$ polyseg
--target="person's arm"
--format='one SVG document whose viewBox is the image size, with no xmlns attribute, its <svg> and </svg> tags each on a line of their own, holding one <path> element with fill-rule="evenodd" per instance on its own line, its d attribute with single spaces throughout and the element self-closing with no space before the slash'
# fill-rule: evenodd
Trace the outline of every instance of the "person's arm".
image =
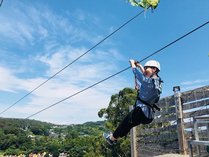
<svg viewBox="0 0 209 157">
<path fill-rule="evenodd" d="M 145 71 L 143 66 L 137 61 L 131 59 L 130 62 L 132 68 L 134 68 L 139 67 L 139 68 L 144 75 L 144 73 Z"/>
<path fill-rule="evenodd" d="M 136 61 L 131 59 L 132 60 L 129 60 L 131 66 L 134 74 L 136 77 L 138 81 L 142 83 L 144 76 L 142 73 L 141 74 L 136 65 Z M 141 70 L 145 69 L 141 66 L 142 68 L 143 69 L 139 69 Z"/>
<path fill-rule="evenodd" d="M 145 73 L 145 69 L 144 68 L 139 62 L 135 62 L 135 65 L 140 68 L 140 69 L 143 74 Z"/>
</svg>

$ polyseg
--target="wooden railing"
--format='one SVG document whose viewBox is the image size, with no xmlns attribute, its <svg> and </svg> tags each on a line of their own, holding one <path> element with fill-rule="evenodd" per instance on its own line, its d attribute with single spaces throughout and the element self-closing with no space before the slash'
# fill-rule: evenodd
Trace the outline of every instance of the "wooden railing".
<svg viewBox="0 0 209 157">
<path fill-rule="evenodd" d="M 199 117 L 209 115 L 209 86 L 205 86 L 203 87 L 188 91 L 182 93 L 176 88 L 173 96 L 168 96 L 170 97 L 163 98 L 158 102 L 158 106 L 162 109 L 160 112 L 156 111 L 154 120 L 151 124 L 147 125 L 142 125 L 137 128 L 137 136 L 138 142 L 139 156 L 143 156 L 143 153 L 147 154 L 147 151 L 151 151 L 154 154 L 163 154 L 168 152 L 172 152 L 184 154 L 188 154 L 188 147 L 187 143 L 194 135 L 194 130 L 193 117 Z M 207 133 L 203 130 L 199 131 L 200 137 L 204 137 Z M 200 124 L 200 127 L 206 125 Z"/>
</svg>

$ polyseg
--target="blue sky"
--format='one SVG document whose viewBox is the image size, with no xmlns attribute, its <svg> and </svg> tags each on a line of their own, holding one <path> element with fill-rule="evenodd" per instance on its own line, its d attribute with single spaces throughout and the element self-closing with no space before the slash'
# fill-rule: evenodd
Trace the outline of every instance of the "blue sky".
<svg viewBox="0 0 209 157">
<path fill-rule="evenodd" d="M 132 6 L 125 0 L 92 1 L 46 0 L 38 0 L 34 1 L 28 0 L 8 0 L 3 2 L 0 11 L 0 70 L 1 74 L 0 81 L 0 109 L 2 111 L 50 77 L 85 52 L 128 20 L 142 10 L 142 8 Z M 129 66 L 129 59 L 141 60 L 181 36 L 209 20 L 209 0 L 203 0 L 200 2 L 188 0 L 181 1 L 179 0 L 167 0 L 161 1 L 157 9 L 153 13 L 149 10 L 144 13 L 77 61 L 30 95 L 18 103 L 0 116 L 2 117 L 25 118 L 40 110 L 73 94 Z M 158 60 L 161 64 L 161 69 L 160 75 L 164 81 L 162 97 L 173 95 L 173 86 L 181 86 L 181 91 L 186 91 L 209 84 L 209 24 L 202 28 L 185 38 L 150 58 Z M 98 85 L 39 114 L 35 115 L 32 119 L 50 122 L 58 124 L 74 124 L 100 120 L 96 113 L 102 108 L 107 107 L 111 96 L 126 87 L 134 87 L 132 70 L 130 69 Z"/>
</svg>

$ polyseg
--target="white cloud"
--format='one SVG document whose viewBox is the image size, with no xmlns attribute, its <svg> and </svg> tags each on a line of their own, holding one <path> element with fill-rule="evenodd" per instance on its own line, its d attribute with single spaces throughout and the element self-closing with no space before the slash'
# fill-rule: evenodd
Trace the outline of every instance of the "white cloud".
<svg viewBox="0 0 209 157">
<path fill-rule="evenodd" d="M 123 78 L 114 78 L 76 95 L 62 102 L 57 104 L 51 108 L 33 117 L 31 117 L 40 120 L 44 120 L 55 123 L 82 123 L 86 121 L 90 121 L 99 120 L 97 113 L 100 109 L 107 106 L 109 102 L 111 95 L 115 93 L 127 84 L 126 80 L 123 80 Z M 37 112 L 64 99 L 69 97 L 93 84 L 88 83 L 83 83 L 82 87 L 76 86 L 82 82 L 83 77 L 78 75 L 76 80 L 73 77 L 74 84 L 78 84 L 77 85 L 73 85 L 70 80 L 64 80 L 60 77 L 51 80 L 45 85 L 40 88 L 36 91 L 31 94 L 26 101 L 20 102 L 7 111 L 6 117 L 11 117 L 24 118 Z M 39 84 L 44 81 L 44 78 L 22 79 L 19 78 L 13 73 L 7 69 L 0 68 L 2 72 L 7 71 L 3 73 L 8 77 L 1 78 L 0 82 L 4 82 L 5 86 L 1 87 L 1 90 L 6 91 L 14 91 L 18 93 L 17 88 L 29 92 L 33 89 Z M 92 77 L 88 79 L 92 79 L 91 83 L 97 80 Z M 70 116 L 75 119 L 74 120 L 66 118 Z"/>
<path fill-rule="evenodd" d="M 198 80 L 187 81 L 179 83 L 182 85 L 181 88 L 182 91 L 186 91 L 191 90 L 204 86 L 208 84 L 209 80 L 205 79 L 205 80 L 198 79 Z"/>
<path fill-rule="evenodd" d="M 209 82 L 209 80 L 195 80 L 191 81 L 187 81 L 180 83 L 183 85 L 189 85 L 200 84 Z"/>
<path fill-rule="evenodd" d="M 0 19 L 1 23 L 0 28 L 0 33 L 1 41 L 5 43 L 6 42 L 10 42 L 17 44 L 22 47 L 31 45 L 36 44 L 37 41 L 43 41 L 47 43 L 55 43 L 59 44 L 59 41 L 63 39 L 63 42 L 69 43 L 73 43 L 81 41 L 87 41 L 92 43 L 98 42 L 98 35 L 91 33 L 89 33 L 89 29 L 86 30 L 81 27 L 78 27 L 79 23 L 75 26 L 74 23 L 75 19 L 70 19 L 63 15 L 54 14 L 54 12 L 44 6 L 38 5 L 35 2 L 33 7 L 16 1 L 16 5 L 11 5 L 9 9 L 4 11 L 4 12 L 0 14 Z M 79 13 L 78 17 L 80 17 L 80 22 L 84 20 L 89 21 L 93 21 L 97 18 L 93 16 L 88 16 L 83 13 Z M 13 13 L 10 13 L 10 10 L 13 10 Z M 15 16 L 12 15 L 15 14 Z"/>
<path fill-rule="evenodd" d="M 104 52 L 100 50 L 85 56 L 80 60 L 49 81 L 28 97 L 27 102 L 20 102 L 10 109 L 6 115 L 7 116 L 25 118 L 51 105 L 72 95 L 117 72 L 122 69 L 117 64 L 125 58 L 116 51 L 112 49 Z M 32 117 L 39 120 L 43 120 L 55 123 L 82 123 L 86 121 L 90 121 L 99 120 L 97 114 L 100 109 L 108 105 L 110 97 L 128 84 L 128 82 L 121 77 L 117 76 L 81 93 L 44 111 L 36 116 Z M 71 47 L 62 48 L 51 55 L 47 55 L 34 57 L 34 59 L 47 65 L 47 70 L 48 76 L 51 76 L 66 65 L 70 61 L 80 55 L 81 52 L 86 51 L 85 47 L 81 49 Z M 45 78 L 31 78 L 29 79 L 19 78 L 14 71 L 2 67 L 0 70 L 5 75 L 0 80 L 5 86 L 0 87 L 2 91 L 13 91 L 18 93 L 19 90 L 29 92 L 47 79 Z"/>
<path fill-rule="evenodd" d="M 62 79 L 69 80 L 69 79 L 73 82 L 79 81 L 91 82 L 95 82 L 95 80 L 101 79 L 108 76 L 108 75 L 112 74 L 120 69 L 120 67 L 118 67 L 119 62 L 124 60 L 123 56 L 116 51 L 117 50 L 113 50 L 101 51 L 102 50 L 92 52 L 88 54 L 87 54 L 81 58 L 75 63 L 72 64 L 74 65 L 69 65 L 71 63 L 77 58 L 81 56 L 83 53 L 87 51 L 88 50 L 84 48 L 80 48 L 66 47 L 66 49 L 62 48 L 51 55 L 47 54 L 47 55 L 37 57 L 36 59 L 48 65 L 49 67 L 48 71 L 47 72 L 49 76 L 53 75 L 54 74 L 58 71 L 60 70 L 67 65 L 68 65 L 70 66 L 64 70 L 60 75 L 63 75 Z"/>
<path fill-rule="evenodd" d="M 0 63 L 0 72 L 2 75 L 0 79 L 0 92 L 7 92 L 5 99 L 11 100 L 1 107 L 7 108 L 13 99 L 15 103 L 14 93 L 18 95 L 24 95 L 31 91 L 68 64 L 88 50 L 87 46 L 79 41 L 85 41 L 85 43 L 97 43 L 102 37 L 91 31 L 89 32 L 90 28 L 85 21 L 94 21 L 91 24 L 99 25 L 101 21 L 92 15 L 79 12 L 79 22 L 85 23 L 88 30 L 78 27 L 79 23 L 74 24 L 73 19 L 68 19 L 63 16 L 55 14 L 48 9 L 40 6 L 38 8 L 24 5 L 20 2 L 15 7 L 11 6 L 10 10 L 14 10 L 16 16 L 12 15 L 8 12 L 0 14 L 0 20 L 3 25 L 0 25 L 0 39 L 6 46 L 7 52 L 18 57 L 10 60 L 18 65 L 12 68 L 5 62 L 2 66 Z M 119 50 L 106 46 L 105 50 L 97 49 L 90 52 L 64 70 L 59 74 L 31 94 L 24 100 L 19 102 L 9 110 L 3 116 L 20 118 L 24 118 L 68 97 L 121 70 L 120 63 L 125 60 L 124 56 L 117 51 Z M 102 108 L 108 105 L 111 95 L 117 92 L 128 85 L 128 81 L 120 75 L 105 81 L 92 88 L 85 91 L 63 102 L 58 104 L 31 118 L 62 124 L 65 123 L 82 123 L 88 121 L 93 121 L 98 120 L 97 112 Z M 17 50 L 21 46 L 27 53 L 31 53 L 30 57 Z M 14 51 L 11 49 L 10 42 L 17 44 Z M 33 71 L 40 71 L 45 76 L 41 76 Z M 7 60 L 10 56 L 5 56 L 1 60 Z M 75 41 L 78 46 L 72 46 Z M 38 66 L 32 66 L 31 62 Z M 0 100 L 0 104 L 4 101 Z M 30 70 L 30 76 L 28 73 Z"/>
<path fill-rule="evenodd" d="M 14 76 L 12 71 L 9 69 L 2 67 L 0 67 L 0 74 L 1 72 L 0 82 L 1 86 L 0 87 L 0 91 L 4 91 L 13 92 L 18 89 L 18 84 L 21 84 L 21 80 L 20 80 Z"/>
<path fill-rule="evenodd" d="M 116 80 L 110 80 L 101 84 L 76 95 L 62 102 L 57 104 L 49 109 L 40 113 L 32 118 L 40 120 L 44 120 L 50 122 L 62 124 L 65 123 L 82 123 L 88 121 L 94 121 L 99 119 L 97 115 L 98 111 L 102 108 L 107 107 L 111 95 L 117 92 L 124 86 L 124 82 L 116 82 Z M 71 96 L 80 91 L 84 89 L 76 86 L 71 85 L 69 82 L 63 82 L 58 79 L 54 79 L 56 80 L 52 80 L 29 96 L 29 100 L 25 103 L 20 102 L 13 107 L 7 112 L 6 116 L 10 117 L 14 117 L 25 118 L 29 116 L 62 100 Z M 39 79 L 36 80 L 34 79 L 30 81 L 22 80 L 23 83 L 21 88 L 26 90 L 30 89 L 40 81 Z M 70 115 L 71 118 L 67 119 Z"/>
</svg>

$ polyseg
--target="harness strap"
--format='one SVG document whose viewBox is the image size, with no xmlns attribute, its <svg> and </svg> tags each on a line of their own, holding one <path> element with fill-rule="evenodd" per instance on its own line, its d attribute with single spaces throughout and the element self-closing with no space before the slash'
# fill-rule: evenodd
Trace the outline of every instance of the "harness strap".
<svg viewBox="0 0 209 157">
<path fill-rule="evenodd" d="M 152 108 L 153 112 L 155 112 L 154 108 L 155 109 L 159 111 L 160 111 L 160 109 L 155 103 L 153 104 L 152 105 L 143 100 L 139 97 L 137 97 L 137 100 L 141 101 L 142 103 L 150 107 L 151 108 Z"/>
</svg>

